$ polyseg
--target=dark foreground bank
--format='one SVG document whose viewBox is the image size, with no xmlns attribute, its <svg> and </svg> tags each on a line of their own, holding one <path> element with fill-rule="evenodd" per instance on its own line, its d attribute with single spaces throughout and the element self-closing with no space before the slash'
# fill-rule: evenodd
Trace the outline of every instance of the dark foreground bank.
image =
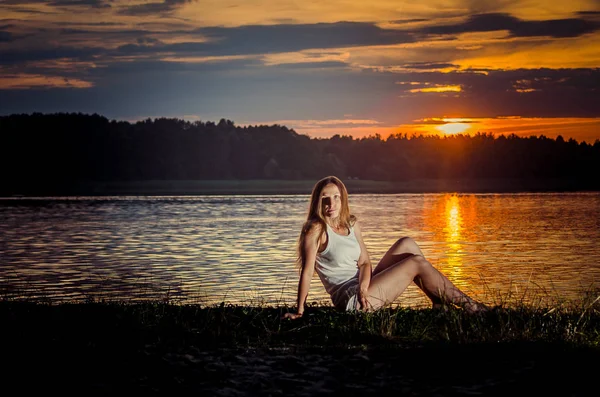
<svg viewBox="0 0 600 397">
<path fill-rule="evenodd" d="M 164 304 L 108 304 L 92 303 L 45 305 L 20 302 L 0 302 L 1 343 L 4 387 L 22 392 L 75 392 L 88 395 L 139 392 L 146 394 L 201 393 L 205 395 L 329 395 L 343 392 L 352 395 L 373 395 L 390 392 L 407 395 L 508 395 L 518 390 L 522 393 L 585 396 L 596 387 L 597 363 L 600 356 L 600 315 L 597 302 L 582 307 L 579 311 L 556 309 L 495 309 L 483 315 L 469 315 L 453 309 L 448 311 L 397 309 L 355 314 L 341 313 L 327 307 L 311 307 L 302 319 L 293 321 L 279 319 L 287 308 L 219 307 L 183 306 Z"/>
</svg>

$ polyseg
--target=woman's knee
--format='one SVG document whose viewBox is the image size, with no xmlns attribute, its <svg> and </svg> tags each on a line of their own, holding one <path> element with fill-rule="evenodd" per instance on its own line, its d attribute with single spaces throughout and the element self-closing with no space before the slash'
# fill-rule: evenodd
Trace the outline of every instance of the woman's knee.
<svg viewBox="0 0 600 397">
<path fill-rule="evenodd" d="M 405 257 L 394 265 L 407 270 L 412 277 L 415 277 L 427 270 L 427 266 L 432 266 L 423 256 L 419 254 L 407 253 Z"/>
<path fill-rule="evenodd" d="M 418 255 L 422 255 L 422 253 L 420 249 L 416 243 L 411 237 L 406 236 L 398 239 L 395 244 L 396 250 L 400 252 L 407 252 L 412 253 Z"/>
<path fill-rule="evenodd" d="M 431 263 L 421 255 L 417 254 L 413 255 L 412 254 L 411 260 L 413 263 L 416 269 L 416 275 L 418 275 L 429 270 L 433 267 Z"/>
</svg>

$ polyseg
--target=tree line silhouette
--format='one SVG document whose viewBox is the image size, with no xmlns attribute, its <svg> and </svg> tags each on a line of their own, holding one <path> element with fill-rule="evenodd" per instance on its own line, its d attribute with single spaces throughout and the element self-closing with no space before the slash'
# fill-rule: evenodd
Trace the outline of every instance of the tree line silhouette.
<svg viewBox="0 0 600 397">
<path fill-rule="evenodd" d="M 0 116 L 2 191 L 17 192 L 33 185 L 39 188 L 68 186 L 83 182 L 106 181 L 268 179 L 315 179 L 331 174 L 346 178 L 388 181 L 403 181 L 426 178 L 523 178 L 527 179 L 550 178 L 568 179 L 583 187 L 596 187 L 600 185 L 597 171 L 600 167 L 600 140 L 591 143 L 541 136 L 519 137 L 513 134 L 496 136 L 489 133 L 478 133 L 472 136 L 462 134 L 445 136 L 396 134 L 384 139 L 378 134 L 356 140 L 350 136 L 336 136 L 325 139 L 310 138 L 282 125 L 237 126 L 230 120 L 222 119 L 217 123 L 166 118 L 148 119 L 134 123 L 111 120 L 98 114 L 64 113 L 48 114 L 35 113 Z"/>
</svg>

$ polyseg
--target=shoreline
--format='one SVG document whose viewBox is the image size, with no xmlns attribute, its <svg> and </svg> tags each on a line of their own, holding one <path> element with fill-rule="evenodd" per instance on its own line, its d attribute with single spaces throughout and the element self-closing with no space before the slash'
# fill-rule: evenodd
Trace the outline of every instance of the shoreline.
<svg viewBox="0 0 600 397">
<path fill-rule="evenodd" d="M 45 197 L 68 196 L 185 196 L 208 195 L 296 195 L 300 194 L 309 195 L 316 180 L 167 180 L 163 181 L 153 180 L 154 181 L 104 182 L 88 182 L 65 184 L 53 186 L 40 186 L 33 183 L 24 188 L 0 189 L 0 197 Z M 380 181 L 349 179 L 343 180 L 350 194 L 377 194 L 472 193 L 542 193 L 565 192 L 593 192 L 600 191 L 600 181 L 585 181 L 574 179 L 540 179 L 506 178 L 488 179 L 423 179 L 403 181 Z"/>
</svg>

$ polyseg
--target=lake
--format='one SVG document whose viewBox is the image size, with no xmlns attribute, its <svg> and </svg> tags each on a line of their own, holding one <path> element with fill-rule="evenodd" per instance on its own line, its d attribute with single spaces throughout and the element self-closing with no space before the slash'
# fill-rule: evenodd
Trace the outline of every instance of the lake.
<svg viewBox="0 0 600 397">
<path fill-rule="evenodd" d="M 308 206 L 309 195 L 169 196 L 13 198 L 0 198 L 0 295 L 5 299 L 28 299 L 55 302 L 90 300 L 125 300 L 166 299 L 182 303 L 216 304 L 221 302 L 239 304 L 295 305 L 298 274 L 295 265 L 296 243 Z M 412 236 L 421 247 L 427 259 L 460 288 L 474 297 L 490 304 L 511 303 L 544 304 L 548 302 L 578 300 L 583 294 L 600 288 L 600 192 L 575 193 L 461 194 L 357 194 L 350 197 L 351 210 L 361 221 L 364 238 L 374 266 L 399 236 Z M 409 307 L 423 307 L 428 301 L 416 286 L 412 285 L 394 304 Z M 328 296 L 315 274 L 307 302 L 331 304 Z"/>
</svg>

